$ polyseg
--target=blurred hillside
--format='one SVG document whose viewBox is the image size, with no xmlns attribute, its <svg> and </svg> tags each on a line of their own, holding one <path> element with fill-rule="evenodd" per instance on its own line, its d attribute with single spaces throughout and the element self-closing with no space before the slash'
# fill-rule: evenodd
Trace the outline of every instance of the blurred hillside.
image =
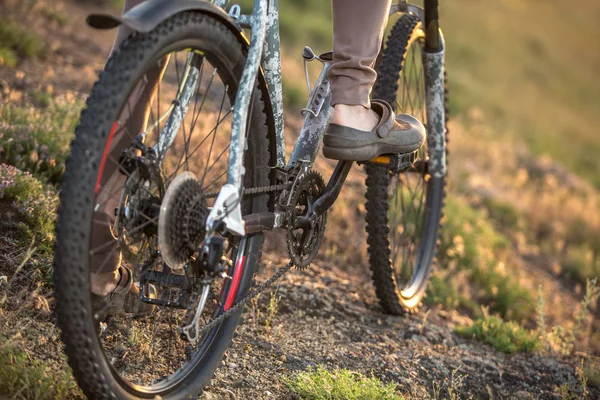
<svg viewBox="0 0 600 400">
<path fill-rule="evenodd" d="M 538 383 L 559 398 L 584 398 L 586 385 L 600 387 L 600 305 L 589 282 L 600 275 L 600 137 L 596 134 L 600 121 L 600 1 L 582 0 L 573 5 L 555 0 L 501 0 L 493 2 L 470 0 L 444 0 L 440 9 L 447 45 L 447 64 L 450 99 L 450 186 L 437 266 L 424 305 L 418 315 L 395 319 L 380 313 L 369 279 L 364 228 L 364 172 L 356 167 L 329 217 L 326 239 L 313 272 L 298 273 L 282 282 L 282 307 L 272 324 L 277 334 L 270 334 L 263 319 L 270 300 L 265 298 L 252 306 L 248 327 L 243 329 L 233 354 L 250 354 L 251 375 L 269 371 L 235 392 L 246 399 L 255 395 L 252 388 L 262 384 L 281 397 L 289 392 L 284 385 L 272 383 L 274 376 L 288 378 L 290 372 L 320 363 L 359 370 L 396 383 L 406 397 L 421 398 L 434 392 L 431 382 L 442 382 L 449 397 L 453 393 L 487 395 L 487 375 L 476 375 L 493 363 L 506 382 L 529 382 L 530 386 L 510 390 L 537 395 Z M 79 396 L 62 355 L 57 329 L 53 326 L 52 261 L 53 222 L 61 173 L 79 111 L 110 50 L 115 31 L 97 32 L 84 26 L 85 15 L 94 10 L 119 10 L 122 0 L 85 1 L 9 0 L 0 3 L 0 394 L 24 393 L 17 398 L 62 398 Z M 305 44 L 319 52 L 331 49 L 331 5 L 323 0 L 280 0 L 286 127 L 289 151 L 302 122 L 299 112 L 307 98 L 300 53 Z M 265 264 L 270 268 L 285 256 L 283 240 L 271 234 L 266 246 Z M 327 345 L 345 340 L 353 346 L 364 345 L 370 358 L 345 358 L 346 347 Z M 224 396 L 230 380 L 223 372 L 212 390 Z M 465 369 L 465 385 L 454 387 L 455 367 Z M 305 319 L 309 313 L 320 322 L 323 336 L 305 330 L 317 322 Z M 316 167 L 327 175 L 335 163 L 321 158 Z M 397 358 L 382 360 L 382 353 L 392 354 L 395 346 L 408 349 Z M 535 352 L 536 356 L 506 357 L 493 349 L 505 352 Z M 230 367 L 226 372 L 242 379 L 249 371 Z M 280 362 L 288 347 L 297 354 Z M 304 334 L 312 338 L 310 345 L 296 339 Z M 543 377 L 533 383 L 524 379 L 531 375 Z M 479 361 L 464 365 L 460 357 Z M 276 353 L 278 361 L 262 361 Z M 253 1 L 245 0 L 240 3 L 247 9 Z M 423 353 L 432 364 L 417 359 Z M 246 341 L 257 346 L 249 352 Z"/>
</svg>

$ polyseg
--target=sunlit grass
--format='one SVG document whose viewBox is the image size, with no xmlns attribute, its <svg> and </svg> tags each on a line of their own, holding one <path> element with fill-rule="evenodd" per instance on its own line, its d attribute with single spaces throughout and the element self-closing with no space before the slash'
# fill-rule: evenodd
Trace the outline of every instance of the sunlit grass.
<svg viewBox="0 0 600 400">
<path fill-rule="evenodd" d="M 322 365 L 316 368 L 300 373 L 294 378 L 286 381 L 287 387 L 301 399 L 308 400 L 400 400 L 403 398 L 396 394 L 396 385 L 392 383 L 386 384 L 382 383 L 379 379 L 371 377 L 367 377 L 362 374 L 343 369 L 337 368 L 332 371 L 325 369 Z"/>
<path fill-rule="evenodd" d="M 475 321 L 472 325 L 457 328 L 455 331 L 465 337 L 472 338 L 484 341 L 503 353 L 530 352 L 536 350 L 540 344 L 536 332 L 527 330 L 522 327 L 513 321 L 505 322 L 501 318 L 494 316 L 486 316 Z"/>
<path fill-rule="evenodd" d="M 473 311 L 474 302 L 488 305 L 491 311 L 504 317 L 519 320 L 527 319 L 533 315 L 535 303 L 528 290 L 520 285 L 511 273 L 507 238 L 495 229 L 482 212 L 475 209 L 462 198 L 449 197 L 446 203 L 445 218 L 443 223 L 438 254 L 438 263 L 442 271 L 438 272 L 446 282 L 432 285 L 429 289 L 429 295 L 433 298 L 440 298 L 445 305 L 455 304 L 463 306 Z M 475 286 L 475 290 L 469 292 L 467 284 Z"/>
<path fill-rule="evenodd" d="M 16 60 L 16 56 L 23 58 L 36 57 L 40 57 L 46 54 L 48 48 L 45 42 L 42 38 L 16 22 L 4 18 L 0 18 L 0 49 L 2 52 L 5 65 L 14 66 Z M 12 58 L 14 59 L 10 62 L 6 62 Z"/>
<path fill-rule="evenodd" d="M 24 171 L 30 172 L 43 181 L 54 184 L 58 184 L 64 169 L 64 165 L 75 127 L 78 121 L 83 102 L 70 96 L 62 97 L 50 97 L 34 94 L 33 98 L 39 103 L 39 107 L 22 107 L 10 104 L 0 105 L 0 161 L 15 166 Z"/>
<path fill-rule="evenodd" d="M 5 344 L 6 338 L 0 336 L 0 394 L 10 395 L 14 399 L 59 400 L 70 398 L 78 398 L 82 395 L 71 375 L 65 372 L 51 371 L 44 362 L 28 355 L 24 350 L 17 346 Z"/>
</svg>

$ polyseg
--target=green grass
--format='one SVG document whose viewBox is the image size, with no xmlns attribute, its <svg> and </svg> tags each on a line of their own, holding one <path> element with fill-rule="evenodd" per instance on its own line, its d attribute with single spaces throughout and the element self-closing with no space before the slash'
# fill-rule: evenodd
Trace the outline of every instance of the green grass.
<svg viewBox="0 0 600 400">
<path fill-rule="evenodd" d="M 60 400 L 70 398 L 81 398 L 82 395 L 71 375 L 63 371 L 50 371 L 45 363 L 32 357 L 20 348 L 12 345 L 5 345 L 5 338 L 0 338 L 0 394 L 9 395 L 11 399 L 44 400 Z"/>
<path fill-rule="evenodd" d="M 526 229 L 525 220 L 521 214 L 513 204 L 491 196 L 481 198 L 483 205 L 487 211 L 490 218 L 504 231 L 518 231 Z"/>
<path fill-rule="evenodd" d="M 597 260 L 593 260 L 588 250 L 584 247 L 571 248 L 568 253 L 561 263 L 562 270 L 569 278 L 579 283 L 584 284 L 589 279 L 600 277 L 600 266 Z"/>
<path fill-rule="evenodd" d="M 490 224 L 483 213 L 470 206 L 467 201 L 459 197 L 449 196 L 445 206 L 445 218 L 442 228 L 439 250 L 440 263 L 446 267 L 451 266 L 459 270 L 470 269 L 477 267 L 486 267 L 489 262 L 494 261 L 494 256 L 508 247 L 508 240 Z"/>
<path fill-rule="evenodd" d="M 62 98 L 52 99 L 42 93 L 33 96 L 39 108 L 8 105 L 0 105 L 0 162 L 12 165 L 31 173 L 42 181 L 56 185 L 60 182 L 61 177 L 75 127 L 78 121 L 83 102 L 77 100 Z"/>
<path fill-rule="evenodd" d="M 457 327 L 456 332 L 461 335 L 468 338 L 472 338 L 483 341 L 491 345 L 499 351 L 510 354 L 517 352 L 530 352 L 536 350 L 540 345 L 536 332 L 527 330 L 522 327 L 513 321 L 507 322 L 496 316 L 484 316 L 484 318 L 478 319 L 471 326 Z"/>
<path fill-rule="evenodd" d="M 16 53 L 12 49 L 6 48 L 0 48 L 0 66 L 15 67 L 18 61 Z"/>
<path fill-rule="evenodd" d="M 300 399 L 311 400 L 399 400 L 403 398 L 396 394 L 396 385 L 392 383 L 386 384 L 382 383 L 379 379 L 367 377 L 361 374 L 344 369 L 337 368 L 331 372 L 322 366 L 300 373 L 292 379 L 286 379 L 285 383 L 291 391 L 295 393 Z"/>
<path fill-rule="evenodd" d="M 45 41 L 40 37 L 22 25 L 4 18 L 0 18 L 0 49 L 5 56 L 10 51 L 22 58 L 36 57 L 40 57 L 46 54 L 48 47 Z"/>
<path fill-rule="evenodd" d="M 58 197 L 56 191 L 50 186 L 45 186 L 33 176 L 14 167 L 4 164 L 0 164 L 0 201 L 8 202 L 19 215 L 19 219 L 15 221 L 3 219 L 0 223 L 0 227 L 7 230 L 20 224 L 25 223 L 28 229 L 20 229 L 25 241 L 29 241 L 34 235 L 49 251 L 54 239 L 54 226 Z"/>
<path fill-rule="evenodd" d="M 45 5 L 38 8 L 38 12 L 45 18 L 50 22 L 54 22 L 60 26 L 63 27 L 67 25 L 69 20 L 68 15 L 66 12 L 60 10 L 55 7 L 45 6 Z"/>
<path fill-rule="evenodd" d="M 511 275 L 506 265 L 510 260 L 508 254 L 509 242 L 501 233 L 496 230 L 483 212 L 472 207 L 463 198 L 450 196 L 447 201 L 445 211 L 446 216 L 442 228 L 438 253 L 438 262 L 448 275 L 442 279 L 450 281 L 434 283 L 429 289 L 429 295 L 434 299 L 440 299 L 440 304 L 445 305 L 455 304 L 470 310 L 474 310 L 474 303 L 480 303 L 489 306 L 491 312 L 500 314 L 504 318 L 512 318 L 520 321 L 533 317 L 535 308 L 535 301 L 527 289 L 522 287 Z M 452 280 L 464 275 L 468 282 L 476 288 L 475 293 L 463 295 L 452 286 L 458 286 Z"/>
</svg>

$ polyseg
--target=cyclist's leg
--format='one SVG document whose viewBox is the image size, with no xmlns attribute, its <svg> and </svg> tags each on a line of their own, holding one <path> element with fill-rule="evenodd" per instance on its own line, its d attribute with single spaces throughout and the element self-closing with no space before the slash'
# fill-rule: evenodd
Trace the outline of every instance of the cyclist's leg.
<svg viewBox="0 0 600 400">
<path fill-rule="evenodd" d="M 355 105 L 368 109 L 370 105 L 369 96 L 376 79 L 376 73 L 373 67 L 381 46 L 384 31 L 388 18 L 391 0 L 332 0 L 334 33 L 333 40 L 333 64 L 329 71 L 332 90 L 332 104 Z"/>
<path fill-rule="evenodd" d="M 423 126 L 418 120 L 408 115 L 396 117 L 391 106 L 383 101 L 373 102 L 372 107 L 369 96 L 377 76 L 373 67 L 381 46 L 384 30 L 387 23 L 391 0 L 332 0 L 334 33 L 333 42 L 333 64 L 329 71 L 329 76 L 331 83 L 333 112 L 332 121 L 324 137 L 323 153 L 326 157 L 340 160 L 365 161 L 385 153 L 407 153 L 419 148 L 423 142 L 425 131 Z"/>
</svg>

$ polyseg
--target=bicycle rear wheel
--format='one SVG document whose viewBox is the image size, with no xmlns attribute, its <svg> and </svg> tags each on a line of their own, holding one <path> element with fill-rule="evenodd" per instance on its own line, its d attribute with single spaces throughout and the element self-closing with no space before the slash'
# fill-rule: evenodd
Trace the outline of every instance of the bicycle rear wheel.
<svg viewBox="0 0 600 400">
<path fill-rule="evenodd" d="M 417 160 L 411 169 L 400 174 L 392 174 L 386 167 L 367 165 L 366 218 L 367 224 L 369 260 L 377 295 L 385 311 L 396 315 L 416 309 L 425 293 L 434 260 L 445 192 L 445 177 L 435 178 L 427 172 L 428 152 L 427 142 L 419 150 Z M 422 52 L 425 35 L 421 21 L 414 14 L 405 14 L 394 25 L 377 64 L 378 78 L 371 97 L 385 100 L 394 106 L 395 111 L 410 114 L 425 122 L 426 118 L 425 80 L 422 59 Z"/>
<path fill-rule="evenodd" d="M 187 291 L 201 278 L 190 266 L 194 257 L 193 250 L 185 247 L 190 235 L 203 238 L 203 224 L 176 208 L 170 222 L 185 221 L 181 229 L 170 229 L 173 255 L 186 254 L 182 269 L 171 269 L 163 261 L 158 240 L 158 212 L 164 212 L 163 199 L 171 184 L 183 173 L 195 175 L 201 197 L 201 213 L 211 207 L 220 188 L 226 182 L 232 118 L 237 90 L 246 59 L 245 46 L 226 26 L 208 15 L 188 11 L 169 18 L 148 34 L 133 34 L 111 58 L 87 101 L 87 108 L 82 114 L 63 179 L 57 230 L 55 282 L 59 323 L 69 362 L 80 386 L 88 398 L 149 399 L 186 399 L 198 395 L 209 382 L 230 343 L 241 316 L 241 309 L 194 341 L 185 340 L 181 333 L 182 321 L 188 321 L 200 293 Z M 160 303 L 144 319 L 128 310 L 112 313 L 106 321 L 99 320 L 98 311 L 92 309 L 90 289 L 94 283 L 88 277 L 112 262 L 128 267 L 133 273 L 134 281 L 150 276 L 162 278 L 154 283 Z M 229 243 L 225 254 L 231 261 L 227 273 L 232 279 L 217 279 L 211 284 L 204 310 L 200 317 L 200 328 L 239 300 L 251 286 L 263 239 L 260 234 L 241 239 L 223 234 Z M 268 185 L 270 159 L 268 133 L 261 92 L 257 88 L 252 100 L 244 159 L 246 187 Z M 242 214 L 266 211 L 268 196 L 263 194 L 242 198 Z M 189 107 L 182 109 L 184 94 L 191 86 Z M 139 282 L 140 287 L 149 292 L 149 283 Z M 166 132 L 176 133 L 171 143 Z M 190 84 L 193 75 L 197 86 Z"/>
</svg>

